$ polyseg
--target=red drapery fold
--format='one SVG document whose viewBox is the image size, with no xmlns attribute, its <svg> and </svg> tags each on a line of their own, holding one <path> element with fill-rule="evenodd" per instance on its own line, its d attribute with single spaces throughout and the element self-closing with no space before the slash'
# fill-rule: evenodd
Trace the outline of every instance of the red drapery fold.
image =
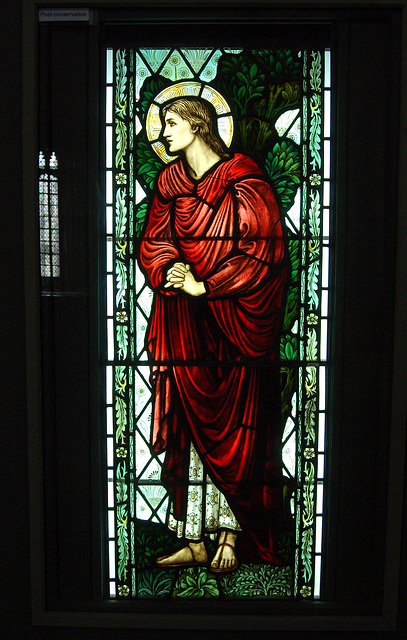
<svg viewBox="0 0 407 640">
<path fill-rule="evenodd" d="M 225 495 L 240 524 L 254 542 L 260 557 L 269 562 L 278 562 L 275 548 L 276 526 L 280 511 L 280 400 L 279 377 L 275 362 L 282 317 L 287 270 L 284 239 L 277 204 L 270 188 L 257 165 L 245 156 L 237 155 L 215 167 L 199 182 L 191 181 L 181 160 L 176 161 L 162 172 L 140 247 L 141 263 L 156 294 L 148 335 L 148 346 L 154 369 L 155 407 L 152 445 L 155 451 L 167 450 L 163 480 L 174 500 L 175 516 L 181 518 L 185 514 L 189 443 L 193 440 L 204 465 L 213 481 Z M 167 269 L 176 260 L 190 264 L 195 276 L 205 282 L 208 294 L 195 299 L 182 292 L 163 289 Z"/>
</svg>

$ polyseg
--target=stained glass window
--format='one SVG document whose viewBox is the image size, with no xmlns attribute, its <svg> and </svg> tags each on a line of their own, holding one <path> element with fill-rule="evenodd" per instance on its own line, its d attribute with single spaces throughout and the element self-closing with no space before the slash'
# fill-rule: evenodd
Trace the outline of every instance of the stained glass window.
<svg viewBox="0 0 407 640">
<path fill-rule="evenodd" d="M 39 222 L 40 244 L 40 268 L 42 277 L 60 277 L 59 228 L 58 189 L 58 179 L 57 175 L 58 165 L 58 161 L 54 151 L 47 159 L 41 150 L 39 156 Z M 49 169 L 53 173 L 48 173 Z"/>
<path fill-rule="evenodd" d="M 320 597 L 323 553 L 326 436 L 328 426 L 329 334 L 331 179 L 331 54 L 327 49 L 264 49 L 258 50 L 209 48 L 203 49 L 106 49 L 106 174 L 105 202 L 106 256 L 106 377 L 107 523 L 108 593 L 113 597 L 128 599 L 163 598 L 265 598 L 304 599 Z M 154 564 L 154 557 L 170 552 L 176 540 L 169 528 L 171 501 L 161 479 L 166 455 L 151 448 L 153 401 L 151 360 L 145 345 L 155 295 L 139 260 L 140 241 L 160 172 L 174 161 L 164 138 L 163 106 L 178 98 L 195 97 L 211 105 L 220 140 L 229 152 L 244 154 L 255 161 L 272 185 L 283 224 L 289 268 L 277 362 L 281 389 L 281 445 L 285 527 L 277 540 L 280 564 L 244 560 L 235 571 L 217 575 L 206 566 L 159 567 Z M 207 551 L 215 553 L 213 536 L 207 538 Z M 203 473 L 198 457 L 196 477 Z M 190 462 L 197 452 L 192 450 Z"/>
</svg>

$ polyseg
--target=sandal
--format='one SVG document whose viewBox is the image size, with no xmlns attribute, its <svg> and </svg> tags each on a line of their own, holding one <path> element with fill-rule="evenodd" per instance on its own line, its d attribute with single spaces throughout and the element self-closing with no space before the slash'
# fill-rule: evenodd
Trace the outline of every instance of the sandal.
<svg viewBox="0 0 407 640">
<path fill-rule="evenodd" d="M 212 572 L 217 573 L 227 573 L 233 571 L 237 569 L 239 565 L 239 563 L 235 555 L 235 561 L 232 566 L 225 568 L 214 567 L 211 562 L 209 569 L 210 568 L 211 573 Z M 227 546 L 231 548 L 235 553 L 235 547 L 227 542 L 223 542 L 219 544 L 218 549 L 220 548 L 221 550 L 220 556 L 218 564 L 219 564 L 222 556 L 222 551 L 223 547 Z"/>
<path fill-rule="evenodd" d="M 175 555 L 177 552 L 160 557 L 155 560 L 156 565 L 165 568 L 177 568 L 181 567 L 185 568 L 202 565 L 206 564 L 207 560 L 203 561 L 199 561 L 196 557 L 194 551 L 189 544 L 178 551 L 184 550 L 188 550 L 190 553 L 190 560 L 185 561 L 181 562 L 172 562 L 170 563 L 160 562 Z"/>
</svg>

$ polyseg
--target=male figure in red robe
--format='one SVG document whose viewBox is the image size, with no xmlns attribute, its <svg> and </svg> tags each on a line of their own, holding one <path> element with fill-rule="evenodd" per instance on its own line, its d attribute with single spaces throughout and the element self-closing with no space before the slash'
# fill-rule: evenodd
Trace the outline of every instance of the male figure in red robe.
<svg viewBox="0 0 407 640">
<path fill-rule="evenodd" d="M 221 526 L 218 551 L 210 566 L 213 571 L 230 571 L 238 566 L 235 538 L 242 536 L 250 540 L 258 558 L 263 561 L 279 563 L 276 547 L 276 538 L 281 509 L 281 444 L 278 352 L 288 267 L 285 244 L 278 207 L 272 190 L 260 168 L 249 158 L 240 154 L 227 154 L 211 129 L 213 125 L 209 109 L 198 100 L 182 99 L 171 104 L 164 110 L 165 124 L 164 137 L 171 152 L 182 155 L 161 172 L 140 246 L 140 260 L 155 296 L 147 340 L 153 368 L 154 400 L 153 448 L 156 453 L 167 449 L 162 482 L 169 492 L 174 518 L 186 518 L 191 442 L 208 477 L 226 499 L 239 525 L 235 531 Z M 158 560 L 161 566 L 179 566 L 206 563 L 207 557 L 203 538 L 189 541 L 186 547 Z"/>
</svg>

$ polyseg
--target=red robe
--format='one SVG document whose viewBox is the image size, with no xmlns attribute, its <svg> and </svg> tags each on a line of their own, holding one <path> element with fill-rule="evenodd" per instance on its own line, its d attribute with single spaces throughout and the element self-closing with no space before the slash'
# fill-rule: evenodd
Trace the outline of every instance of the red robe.
<svg viewBox="0 0 407 640">
<path fill-rule="evenodd" d="M 287 272 L 286 250 L 278 208 L 272 190 L 258 166 L 246 156 L 238 154 L 215 165 L 201 180 L 195 182 L 188 174 L 182 160 L 175 161 L 162 171 L 140 246 L 140 260 L 151 286 L 156 292 L 147 340 L 153 368 L 154 400 L 153 448 L 157 453 L 167 449 L 163 481 L 174 503 L 174 517 L 184 518 L 186 507 L 190 443 L 192 439 L 207 472 L 227 499 L 240 525 L 254 543 L 260 558 L 269 562 L 278 562 L 275 546 L 276 526 L 281 509 L 281 446 L 279 373 L 277 360 L 279 335 L 284 307 Z M 164 289 L 168 268 L 176 261 L 188 263 L 196 278 L 206 283 L 206 295 L 194 298 L 179 290 Z"/>
</svg>

